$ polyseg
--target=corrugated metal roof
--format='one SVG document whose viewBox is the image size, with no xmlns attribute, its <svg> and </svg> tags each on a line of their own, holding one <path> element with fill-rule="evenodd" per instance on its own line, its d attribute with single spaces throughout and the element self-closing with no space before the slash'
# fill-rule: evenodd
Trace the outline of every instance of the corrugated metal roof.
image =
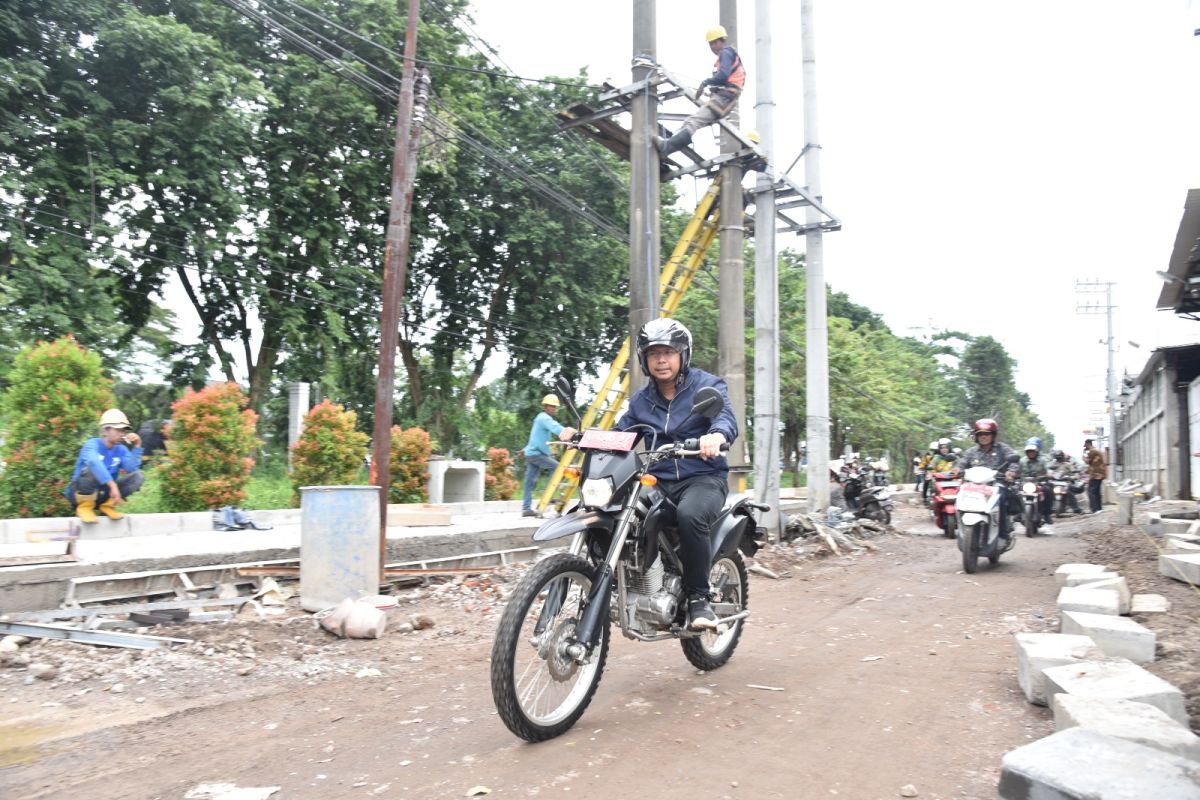
<svg viewBox="0 0 1200 800">
<path fill-rule="evenodd" d="M 1200 189 L 1191 189 L 1188 193 L 1183 214 L 1170 260 L 1167 272 L 1177 280 L 1165 281 L 1156 306 L 1161 310 L 1173 310 L 1177 313 L 1195 313 L 1200 311 Z"/>
</svg>

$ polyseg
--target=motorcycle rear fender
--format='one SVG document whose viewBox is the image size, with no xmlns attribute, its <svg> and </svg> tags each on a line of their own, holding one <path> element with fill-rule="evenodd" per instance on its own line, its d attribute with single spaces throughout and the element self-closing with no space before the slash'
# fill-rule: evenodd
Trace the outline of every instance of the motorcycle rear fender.
<svg viewBox="0 0 1200 800">
<path fill-rule="evenodd" d="M 744 552 L 752 556 L 758 549 L 758 542 L 746 535 L 752 520 L 744 507 L 740 503 L 732 508 L 728 513 L 718 518 L 712 534 L 712 549 L 714 560 L 731 555 L 740 546 Z"/>
<path fill-rule="evenodd" d="M 615 522 L 612 517 L 593 511 L 576 511 L 548 521 L 538 528 L 533 535 L 533 540 L 537 542 L 549 541 L 573 535 L 589 528 L 597 528 L 610 532 L 614 529 Z"/>
</svg>

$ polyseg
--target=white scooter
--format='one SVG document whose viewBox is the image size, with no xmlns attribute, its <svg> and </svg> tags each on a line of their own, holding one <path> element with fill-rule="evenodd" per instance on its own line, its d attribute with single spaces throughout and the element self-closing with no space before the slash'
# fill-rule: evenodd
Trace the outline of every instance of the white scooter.
<svg viewBox="0 0 1200 800">
<path fill-rule="evenodd" d="M 1006 541 L 1000 536 L 1001 504 L 1004 495 L 999 485 L 999 472 L 983 465 L 966 469 L 956 499 L 956 535 L 958 547 L 962 553 L 963 570 L 970 575 L 976 572 L 978 558 L 987 557 L 992 565 L 997 565 L 1002 554 L 1015 546 L 1015 538 L 1010 534 Z"/>
</svg>

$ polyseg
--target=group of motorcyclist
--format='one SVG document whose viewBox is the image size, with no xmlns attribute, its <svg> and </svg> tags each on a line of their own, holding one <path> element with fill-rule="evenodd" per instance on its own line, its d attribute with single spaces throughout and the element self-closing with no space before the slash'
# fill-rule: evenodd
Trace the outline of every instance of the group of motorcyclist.
<svg viewBox="0 0 1200 800">
<path fill-rule="evenodd" d="M 998 483 L 999 490 L 1006 495 L 1001 507 L 1001 536 L 1011 536 L 1010 517 L 1019 501 L 1015 493 L 1007 491 L 1006 483 L 1019 479 L 1046 482 L 1051 480 L 1070 481 L 1072 489 L 1064 494 L 1066 504 L 1075 515 L 1083 513 L 1076 496 L 1081 489 L 1080 478 L 1087 468 L 1060 449 L 1052 450 L 1050 459 L 1043 454 L 1043 443 L 1040 437 L 1029 438 L 1024 444 L 1023 457 L 1017 458 L 1014 449 L 999 440 L 999 427 L 995 420 L 986 418 L 976 421 L 972 429 L 975 445 L 964 452 L 952 447 L 951 439 L 943 438 L 930 444 L 929 451 L 914 458 L 913 463 L 916 476 L 915 490 L 927 499 L 935 473 L 959 473 L 973 466 L 985 466 L 1002 473 L 1005 480 Z M 1045 485 L 1040 504 L 1041 525 L 1052 524 L 1055 497 L 1049 487 Z"/>
</svg>

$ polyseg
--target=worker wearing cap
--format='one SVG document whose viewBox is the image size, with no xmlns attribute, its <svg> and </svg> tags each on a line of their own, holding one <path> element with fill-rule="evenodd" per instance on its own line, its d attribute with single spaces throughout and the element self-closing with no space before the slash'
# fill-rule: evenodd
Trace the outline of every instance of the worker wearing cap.
<svg viewBox="0 0 1200 800">
<path fill-rule="evenodd" d="M 116 510 L 116 506 L 138 490 L 143 483 L 143 474 L 140 470 L 142 451 L 140 436 L 134 432 L 125 414 L 117 409 L 109 409 L 102 414 L 99 423 L 101 435 L 87 440 L 81 448 L 70 483 L 64 493 L 74 506 L 81 521 L 89 524 L 98 522 L 96 509 L 114 521 L 123 518 L 124 514 Z"/>
<path fill-rule="evenodd" d="M 559 398 L 553 394 L 547 394 L 541 399 L 542 410 L 536 417 L 532 426 L 528 442 L 523 451 L 526 462 L 526 470 L 522 508 L 522 516 L 537 516 L 532 507 L 532 492 L 542 472 L 555 470 L 558 462 L 550 453 L 548 442 L 556 436 L 563 441 L 569 441 L 576 433 L 575 429 L 563 426 L 553 418 L 559 407 Z"/>
<path fill-rule="evenodd" d="M 727 32 L 721 25 L 707 30 L 706 37 L 710 49 L 717 57 L 712 76 L 700 82 L 697 97 L 707 88 L 711 98 L 693 114 L 685 120 L 681 129 L 669 139 L 657 138 L 657 145 L 661 154 L 665 156 L 683 148 L 690 143 L 695 132 L 716 122 L 734 110 L 745 83 L 746 73 L 742 60 L 733 47 L 729 45 Z"/>
</svg>

